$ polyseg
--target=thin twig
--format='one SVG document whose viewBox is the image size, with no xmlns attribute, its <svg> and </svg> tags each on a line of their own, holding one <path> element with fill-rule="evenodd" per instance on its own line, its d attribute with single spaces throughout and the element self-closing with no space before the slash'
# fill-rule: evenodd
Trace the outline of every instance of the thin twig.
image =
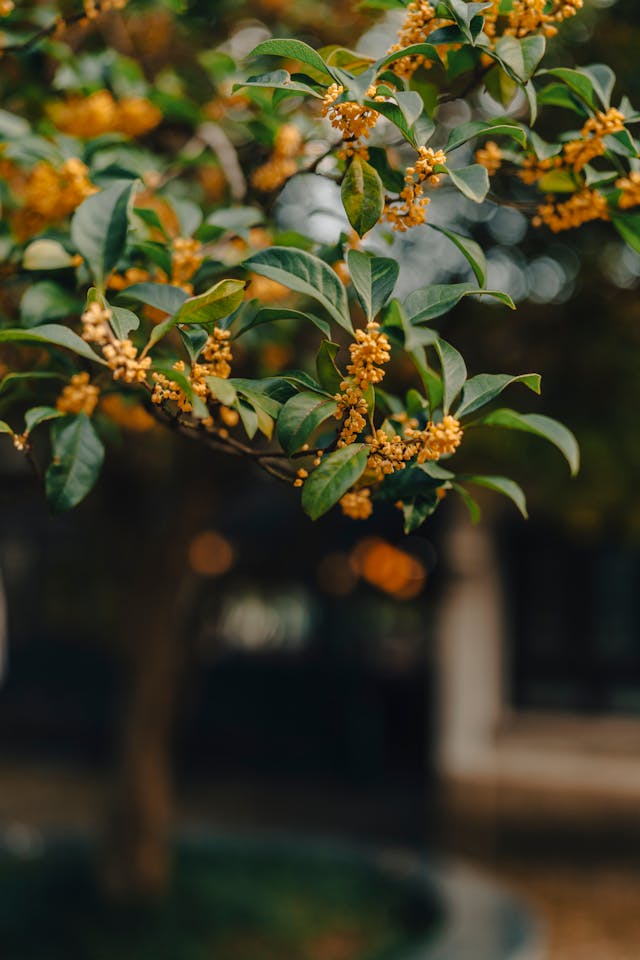
<svg viewBox="0 0 640 960">
<path fill-rule="evenodd" d="M 62 31 L 85 20 L 87 24 L 91 22 L 84 9 L 82 11 L 67 17 L 58 16 L 48 25 L 42 28 L 25 40 L 20 42 L 4 46 L 0 52 L 3 54 L 12 53 L 22 53 L 26 52 L 41 41 L 49 38 L 54 35 L 57 31 Z M 96 13 L 107 12 L 102 9 L 103 5 L 100 0 L 96 0 L 95 7 Z"/>
</svg>

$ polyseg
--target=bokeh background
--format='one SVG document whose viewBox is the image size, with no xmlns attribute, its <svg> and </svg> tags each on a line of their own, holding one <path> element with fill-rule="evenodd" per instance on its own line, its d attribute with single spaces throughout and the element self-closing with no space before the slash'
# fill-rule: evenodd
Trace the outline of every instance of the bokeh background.
<svg viewBox="0 0 640 960">
<path fill-rule="evenodd" d="M 509 291 L 520 307 L 512 316 L 474 302 L 447 319 L 447 333 L 475 370 L 537 370 L 543 374 L 543 399 L 530 407 L 563 419 L 576 433 L 583 453 L 583 471 L 572 481 L 552 449 L 508 432 L 463 451 L 488 473 L 510 469 L 529 494 L 530 521 L 487 496 L 482 526 L 472 527 L 459 505 L 448 502 L 418 534 L 404 539 L 394 510 L 362 525 L 336 516 L 314 525 L 301 514 L 295 493 L 235 462 L 192 448 L 142 422 L 128 424 L 96 492 L 73 515 L 51 518 L 19 460 L 3 446 L 0 452 L 0 562 L 4 613 L 0 639 L 0 828 L 8 845 L 28 850 L 46 830 L 95 825 L 109 804 L 127 714 L 133 661 L 155 655 L 167 624 L 180 635 L 180 656 L 170 663 L 177 707 L 170 732 L 178 820 L 224 830 L 270 828 L 318 833 L 463 856 L 527 897 L 547 923 L 549 960 L 636 960 L 640 952 L 640 449 L 639 439 L 640 261 L 605 224 L 558 236 L 532 230 L 517 210 L 442 196 L 430 206 L 435 223 L 457 221 L 486 245 L 490 286 Z M 348 3 L 253 0 L 211 4 L 201 0 L 180 15 L 181 29 L 209 32 L 212 48 L 230 42 L 236 54 L 274 32 L 291 31 L 316 46 L 332 42 L 374 51 L 395 32 L 393 13 L 376 23 Z M 558 58 L 609 63 L 618 75 L 617 92 L 640 104 L 640 12 L 634 0 L 592 0 L 555 42 Z M 331 188 L 294 181 L 279 202 L 280 224 L 330 242 L 343 227 Z M 402 285 L 455 278 L 462 266 L 419 228 L 404 243 Z M 161 71 L 174 42 L 169 14 L 159 6 L 140 15 L 133 42 L 151 44 Z M 188 565 L 174 562 L 186 541 Z"/>
</svg>

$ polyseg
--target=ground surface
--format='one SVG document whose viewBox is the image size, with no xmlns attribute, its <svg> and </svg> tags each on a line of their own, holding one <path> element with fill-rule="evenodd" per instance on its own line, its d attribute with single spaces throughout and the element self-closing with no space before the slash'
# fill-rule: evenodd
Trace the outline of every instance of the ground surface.
<svg viewBox="0 0 640 960">
<path fill-rule="evenodd" d="M 519 892 L 538 909 L 547 929 L 549 947 L 545 960 L 640 960 L 640 813 L 631 801 L 623 812 L 597 802 L 580 812 L 580 801 L 566 810 L 565 821 L 554 824 L 535 802 L 522 822 L 506 824 L 499 809 L 478 818 L 470 835 L 462 835 L 459 818 L 451 824 L 443 845 Z M 186 796 L 182 809 L 185 817 L 244 827 L 254 824 L 356 834 L 392 840 L 408 820 L 409 810 L 394 811 L 375 802 L 363 806 L 362 797 L 316 789 L 294 793 L 289 788 L 259 787 L 238 783 L 221 783 L 209 786 L 202 785 Z M 58 826 L 92 824 L 106 786 L 97 779 L 67 771 L 0 765 L 0 835 L 8 830 L 14 844 L 27 848 L 34 838 L 30 828 L 37 825 Z M 325 955 L 310 956 L 315 960 L 351 960 L 344 938 L 325 942 Z M 249 960 L 263 960 L 263 955 L 253 952 Z M 519 800 L 513 804 L 521 816 L 522 806 Z"/>
</svg>

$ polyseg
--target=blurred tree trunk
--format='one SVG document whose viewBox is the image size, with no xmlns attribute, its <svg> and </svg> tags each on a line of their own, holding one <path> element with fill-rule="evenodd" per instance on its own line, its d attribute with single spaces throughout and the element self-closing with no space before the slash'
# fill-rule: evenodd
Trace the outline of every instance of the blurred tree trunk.
<svg viewBox="0 0 640 960">
<path fill-rule="evenodd" d="M 147 598 L 145 617 L 136 617 L 140 627 L 130 635 L 129 689 L 124 718 L 119 772 L 115 790 L 115 800 L 107 836 L 104 881 L 107 894 L 121 900 L 135 900 L 160 896 L 167 887 L 170 871 L 170 833 L 172 824 L 173 786 L 171 751 L 177 694 L 183 670 L 178 635 L 165 593 L 160 589 L 155 597 Z"/>
</svg>

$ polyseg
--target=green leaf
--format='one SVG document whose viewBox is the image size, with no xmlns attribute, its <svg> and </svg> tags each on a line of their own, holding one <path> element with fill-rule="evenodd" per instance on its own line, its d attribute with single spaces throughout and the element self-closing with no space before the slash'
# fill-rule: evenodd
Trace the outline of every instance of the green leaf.
<svg viewBox="0 0 640 960">
<path fill-rule="evenodd" d="M 226 279 L 220 281 L 210 288 L 203 294 L 186 299 L 172 319 L 175 323 L 196 324 L 209 324 L 228 316 L 243 302 L 245 282 L 237 279 Z"/>
<path fill-rule="evenodd" d="M 499 118 L 491 121 L 468 121 L 454 128 L 451 132 L 444 150 L 447 154 L 470 140 L 480 136 L 491 135 L 491 136 L 502 135 L 509 136 L 522 146 L 526 148 L 526 131 L 512 120 Z"/>
<path fill-rule="evenodd" d="M 469 263 L 477 279 L 478 283 L 482 288 L 486 281 L 486 259 L 481 247 L 472 239 L 456 233 L 429 222 L 430 227 L 445 235 L 462 253 Z"/>
<path fill-rule="evenodd" d="M 227 379 L 221 378 L 214 376 L 208 376 L 206 381 L 214 397 L 226 406 L 233 406 L 237 398 L 237 394 L 235 386 Z"/>
<path fill-rule="evenodd" d="M 206 404 L 193 390 L 192 386 L 187 376 L 182 372 L 176 370 L 171 366 L 154 363 L 152 368 L 154 372 L 162 373 L 171 381 L 175 382 L 182 390 L 192 405 L 193 411 L 193 415 L 198 419 L 206 419 L 210 414 Z"/>
<path fill-rule="evenodd" d="M 282 90 L 297 96 L 301 94 L 312 96 L 318 99 L 323 99 L 323 95 L 311 86 L 297 80 L 292 80 L 290 73 L 283 69 L 264 74 L 250 77 L 245 81 L 234 85 L 234 91 L 246 87 L 252 86 Z"/>
<path fill-rule="evenodd" d="M 593 64 L 579 68 L 579 72 L 587 76 L 591 82 L 594 90 L 604 108 L 609 109 L 611 102 L 611 98 L 615 87 L 616 77 L 612 69 L 607 64 Z"/>
<path fill-rule="evenodd" d="M 407 502 L 403 502 L 402 510 L 404 521 L 404 531 L 407 535 L 414 532 L 424 523 L 426 519 L 434 513 L 440 502 L 435 490 L 431 498 L 421 497 Z"/>
<path fill-rule="evenodd" d="M 562 424 L 551 418 L 536 414 L 522 414 L 506 408 L 494 411 L 474 422 L 473 426 L 479 425 L 505 428 L 518 430 L 534 434 L 546 439 L 557 447 L 564 455 L 570 467 L 572 475 L 578 474 L 579 466 L 579 450 L 577 442 L 572 432 Z"/>
<path fill-rule="evenodd" d="M 52 345 L 66 348 L 78 355 L 97 363 L 106 365 L 105 361 L 93 351 L 89 345 L 77 334 L 65 326 L 54 324 L 44 324 L 31 329 L 8 329 L 0 330 L 0 343 L 9 342 Z"/>
<path fill-rule="evenodd" d="M 3 433 L 8 434 L 13 436 L 15 432 L 14 431 L 9 424 L 4 421 L 0 420 L 0 434 Z"/>
<path fill-rule="evenodd" d="M 486 89 L 493 99 L 505 108 L 511 104 L 519 88 L 519 84 L 497 63 L 486 75 L 484 81 Z"/>
<path fill-rule="evenodd" d="M 332 395 L 340 392 L 340 385 L 344 378 L 335 363 L 335 358 L 341 346 L 328 340 L 323 340 L 316 357 L 316 366 L 319 383 Z"/>
<path fill-rule="evenodd" d="M 306 295 L 321 303 L 333 319 L 352 334 L 353 332 L 346 293 L 344 287 L 334 271 L 325 263 L 317 257 L 303 250 L 275 246 L 258 252 L 244 261 L 247 269 L 276 281 L 295 291 Z"/>
<path fill-rule="evenodd" d="M 125 301 L 131 300 L 149 305 L 165 312 L 170 315 L 176 313 L 188 298 L 188 294 L 180 288 L 166 284 L 148 283 L 132 284 L 118 295 L 118 301 Z"/>
<path fill-rule="evenodd" d="M 640 214 L 631 214 L 629 215 L 612 215 L 611 219 L 615 228 L 629 247 L 640 254 Z"/>
<path fill-rule="evenodd" d="M 341 191 L 342 202 L 349 221 L 354 229 L 361 238 L 378 223 L 384 208 L 384 189 L 379 175 L 373 167 L 356 154 L 352 159 L 342 182 Z"/>
<path fill-rule="evenodd" d="M 443 384 L 443 413 L 448 415 L 450 407 L 460 392 L 466 380 L 467 372 L 464 360 L 459 352 L 447 342 L 440 339 L 435 344 L 436 350 L 440 358 Z"/>
<path fill-rule="evenodd" d="M 472 164 L 472 165 L 454 170 L 447 167 L 447 172 L 454 186 L 466 197 L 477 203 L 483 202 L 489 190 L 490 185 L 488 172 L 486 168 L 479 164 Z"/>
<path fill-rule="evenodd" d="M 540 375 L 534 373 L 513 376 L 508 374 L 480 374 L 468 380 L 464 386 L 460 403 L 456 412 L 456 418 L 468 415 L 490 402 L 511 384 L 521 382 L 536 394 L 540 394 Z"/>
<path fill-rule="evenodd" d="M 520 40 L 508 35 L 501 37 L 496 44 L 494 53 L 489 55 L 494 55 L 513 78 L 520 83 L 526 83 L 534 73 L 545 52 L 545 39 L 542 35 L 538 34 Z"/>
<path fill-rule="evenodd" d="M 371 164 L 377 171 L 381 178 L 384 187 L 391 193 L 400 193 L 405 185 L 403 171 L 393 168 L 389 163 L 387 153 L 385 149 L 381 147 L 372 146 L 368 148 L 369 150 L 369 159 Z"/>
<path fill-rule="evenodd" d="M 66 417 L 54 422 L 52 429 L 52 444 L 53 460 L 46 472 L 45 483 L 47 498 L 53 510 L 57 512 L 69 509 L 77 505 L 92 489 L 98 477 L 104 457 L 104 448 L 95 430 L 85 413 L 72 417 Z"/>
<path fill-rule="evenodd" d="M 452 487 L 460 496 L 469 512 L 472 524 L 477 524 L 481 518 L 481 510 L 479 505 L 476 500 L 472 497 L 464 487 L 457 483 L 452 483 Z"/>
<path fill-rule="evenodd" d="M 22 265 L 25 270 L 34 271 L 60 269 L 66 269 L 73 266 L 73 258 L 59 242 L 49 239 L 40 239 L 34 241 L 27 246 L 23 255 Z"/>
<path fill-rule="evenodd" d="M 336 401 L 310 391 L 304 391 L 294 396 L 284 404 L 278 418 L 277 429 L 278 440 L 286 453 L 290 455 L 296 452 L 306 443 L 317 428 L 324 422 L 335 415 L 337 408 Z"/>
<path fill-rule="evenodd" d="M 43 322 L 64 318 L 75 313 L 79 313 L 81 309 L 81 304 L 78 298 L 53 282 L 46 279 L 32 284 L 23 295 L 20 305 L 21 322 L 24 327 L 31 328 Z"/>
<path fill-rule="evenodd" d="M 298 61 L 304 63 L 323 74 L 333 79 L 333 75 L 320 55 L 311 47 L 302 41 L 291 39 L 269 39 L 258 44 L 250 54 L 254 57 L 268 55 L 282 57 L 286 59 Z"/>
<path fill-rule="evenodd" d="M 71 221 L 71 237 L 77 250 L 85 260 L 99 289 L 104 290 L 105 278 L 115 266 L 125 248 L 128 224 L 128 206 L 135 182 L 130 180 L 118 180 L 105 189 L 88 197 L 77 209 Z"/>
<path fill-rule="evenodd" d="M 140 324 L 140 319 L 134 312 L 122 307 L 109 305 L 109 309 L 111 313 L 110 323 L 118 339 L 123 340 L 128 338 L 130 333 L 138 329 Z"/>
<path fill-rule="evenodd" d="M 372 320 L 384 306 L 392 293 L 399 273 L 399 265 L 397 261 L 390 258 L 376 257 L 357 250 L 350 250 L 347 255 L 347 262 L 352 282 L 368 321 Z"/>
<path fill-rule="evenodd" d="M 10 372 L 0 380 L 0 392 L 6 390 L 13 384 L 18 384 L 23 381 L 34 380 L 66 380 L 65 376 L 61 373 L 54 371 L 37 371 L 15 372 Z"/>
<path fill-rule="evenodd" d="M 314 520 L 326 513 L 353 485 L 359 478 L 366 468 L 368 457 L 368 447 L 364 444 L 352 444 L 335 451 L 324 457 L 320 465 L 315 469 L 304 483 L 301 500 L 304 511 Z"/>
<path fill-rule="evenodd" d="M 253 439 L 258 429 L 259 423 L 258 417 L 254 409 L 237 398 L 234 405 L 240 416 L 243 425 L 249 439 Z"/>
<path fill-rule="evenodd" d="M 25 431 L 28 435 L 38 424 L 62 417 L 65 415 L 55 408 L 48 406 L 40 406 L 29 409 L 25 414 Z"/>
<path fill-rule="evenodd" d="M 528 517 L 526 499 L 523 490 L 515 481 L 501 476 L 490 476 L 460 475 L 459 479 L 465 482 L 471 483 L 482 486 L 497 492 L 501 493 L 511 499 L 526 520 Z"/>
<path fill-rule="evenodd" d="M 433 285 L 413 291 L 407 298 L 404 304 L 404 308 L 411 324 L 417 324 L 426 323 L 448 312 L 459 303 L 462 298 L 469 295 L 480 296 L 490 296 L 501 301 L 514 310 L 515 305 L 508 294 L 498 291 L 480 289 L 471 282 L 455 284 Z"/>
<path fill-rule="evenodd" d="M 558 67 L 552 69 L 544 70 L 539 72 L 538 76 L 547 75 L 553 76 L 559 79 L 571 89 L 582 100 L 592 108 L 596 107 L 593 83 L 590 77 L 580 70 L 563 67 Z"/>
<path fill-rule="evenodd" d="M 421 43 L 408 46 L 389 54 L 377 61 L 376 66 L 378 72 L 382 70 L 397 60 L 405 57 L 420 56 L 439 64 L 443 62 L 436 46 L 429 43 Z"/>
<path fill-rule="evenodd" d="M 238 338 L 254 327 L 267 323 L 287 319 L 303 320 L 309 321 L 322 331 L 325 337 L 330 337 L 330 326 L 328 322 L 312 314 L 288 308 L 269 308 L 265 307 L 258 310 L 250 320 L 235 333 L 234 339 Z"/>
</svg>

